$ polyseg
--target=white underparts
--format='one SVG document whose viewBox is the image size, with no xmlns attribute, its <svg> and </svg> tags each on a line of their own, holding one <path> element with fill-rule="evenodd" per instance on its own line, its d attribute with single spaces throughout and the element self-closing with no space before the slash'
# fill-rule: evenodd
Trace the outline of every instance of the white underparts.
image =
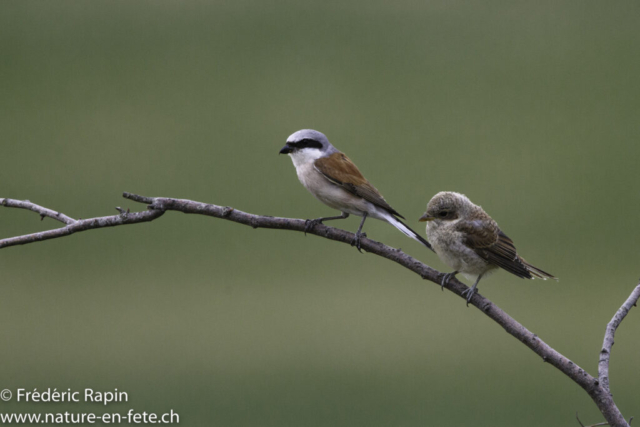
<svg viewBox="0 0 640 427">
<path fill-rule="evenodd" d="M 302 148 L 304 149 L 299 149 L 289 154 L 296 169 L 303 165 L 311 164 L 312 165 L 314 161 L 320 158 L 324 157 L 324 153 L 320 149 L 316 148 Z"/>
</svg>

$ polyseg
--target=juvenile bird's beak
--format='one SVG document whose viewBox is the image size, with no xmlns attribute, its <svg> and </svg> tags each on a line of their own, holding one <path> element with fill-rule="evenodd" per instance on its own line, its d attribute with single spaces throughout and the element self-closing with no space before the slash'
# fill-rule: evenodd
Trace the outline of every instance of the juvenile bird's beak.
<svg viewBox="0 0 640 427">
<path fill-rule="evenodd" d="M 428 215 L 425 211 L 425 214 L 419 218 L 418 222 L 424 222 L 431 221 L 435 219 L 435 217 Z"/>
<path fill-rule="evenodd" d="M 288 145 L 285 145 L 279 152 L 279 154 L 288 154 L 292 152 L 293 150 L 293 148 Z"/>
</svg>

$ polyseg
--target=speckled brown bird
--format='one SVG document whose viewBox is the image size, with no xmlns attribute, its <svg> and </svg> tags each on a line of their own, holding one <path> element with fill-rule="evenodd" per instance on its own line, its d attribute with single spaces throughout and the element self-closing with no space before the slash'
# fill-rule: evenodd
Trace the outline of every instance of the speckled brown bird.
<svg viewBox="0 0 640 427">
<path fill-rule="evenodd" d="M 461 273 L 469 280 L 475 279 L 473 286 L 465 292 L 468 304 L 473 296 L 480 280 L 496 269 L 501 268 L 521 278 L 531 279 L 538 278 L 545 280 L 550 278 L 558 280 L 554 276 L 530 264 L 519 256 L 512 240 L 501 230 L 496 222 L 479 206 L 471 202 L 465 195 L 453 192 L 440 192 L 429 201 L 426 212 L 418 221 L 427 221 L 426 232 L 428 239 L 439 258 L 455 271 L 445 275 L 442 281 L 442 287 L 456 274 Z"/>
<path fill-rule="evenodd" d="M 405 218 L 389 205 L 380 193 L 361 173 L 354 163 L 343 153 L 339 151 L 330 143 L 325 135 L 315 130 L 305 129 L 294 133 L 288 138 L 285 146 L 280 150 L 280 154 L 288 154 L 291 158 L 295 167 L 299 180 L 308 191 L 319 200 L 328 206 L 343 212 L 340 216 L 316 218 L 307 222 L 307 231 L 323 221 L 347 218 L 350 214 L 361 216 L 362 220 L 352 244 L 360 250 L 362 229 L 367 216 L 388 222 L 407 236 L 419 242 L 431 250 L 430 244 L 422 237 L 397 218 Z"/>
</svg>

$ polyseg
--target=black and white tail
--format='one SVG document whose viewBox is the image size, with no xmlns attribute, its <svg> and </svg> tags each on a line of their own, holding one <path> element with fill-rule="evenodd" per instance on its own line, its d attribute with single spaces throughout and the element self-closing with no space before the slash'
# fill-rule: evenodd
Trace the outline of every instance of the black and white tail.
<svg viewBox="0 0 640 427">
<path fill-rule="evenodd" d="M 386 221 L 395 227 L 404 234 L 409 237 L 417 241 L 429 249 L 435 252 L 430 243 L 414 231 L 401 221 L 395 217 L 389 214 L 389 215 L 385 217 Z"/>
</svg>

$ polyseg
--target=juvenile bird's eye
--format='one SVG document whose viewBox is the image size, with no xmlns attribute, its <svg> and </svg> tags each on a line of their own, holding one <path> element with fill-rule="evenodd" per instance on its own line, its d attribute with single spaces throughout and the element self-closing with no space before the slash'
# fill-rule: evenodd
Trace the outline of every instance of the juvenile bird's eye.
<svg viewBox="0 0 640 427">
<path fill-rule="evenodd" d="M 438 214 L 439 217 L 443 218 L 447 216 L 448 212 L 446 211 L 440 211 Z"/>
</svg>

